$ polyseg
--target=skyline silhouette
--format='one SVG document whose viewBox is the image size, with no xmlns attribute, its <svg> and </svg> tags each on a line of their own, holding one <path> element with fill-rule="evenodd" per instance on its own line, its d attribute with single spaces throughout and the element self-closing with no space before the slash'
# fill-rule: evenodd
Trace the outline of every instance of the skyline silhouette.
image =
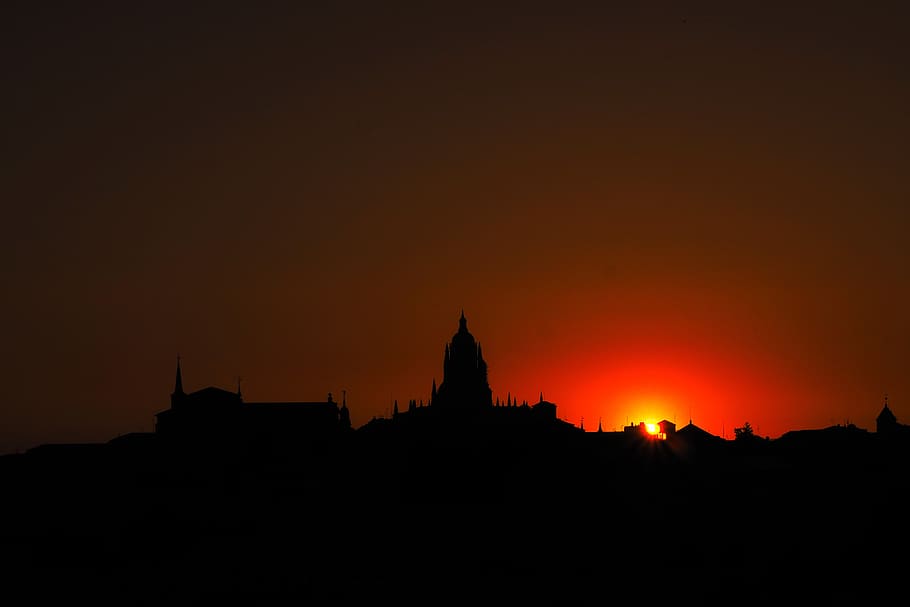
<svg viewBox="0 0 910 607">
<path fill-rule="evenodd" d="M 194 380 L 231 389 L 242 376 L 244 392 L 259 401 L 314 400 L 346 389 L 355 427 L 391 412 L 392 404 L 430 398 L 426 378 L 441 374 L 433 348 L 449 326 L 449 311 L 465 307 L 495 364 L 488 373 L 498 397 L 535 401 L 542 389 L 568 422 L 617 430 L 632 422 L 695 419 L 706 431 L 727 436 L 746 420 L 761 436 L 848 423 L 870 427 L 886 393 L 898 418 L 910 418 L 908 251 L 902 244 L 908 223 L 903 147 L 909 139 L 906 8 L 896 3 L 865 11 L 798 1 L 778 6 L 580 5 L 557 10 L 495 2 L 450 11 L 423 3 L 260 6 L 232 2 L 174 7 L 14 3 L 6 17 L 8 94 L 0 102 L 9 121 L 1 272 L 12 293 L 0 303 L 9 328 L 0 360 L 6 394 L 0 413 L 0 453 L 19 452 L 41 443 L 102 441 L 119 432 L 150 432 L 160 404 L 150 387 L 170 381 L 174 354 L 181 354 Z"/>
<path fill-rule="evenodd" d="M 910 203 L 910 111 L 910 4 L 890 2 L 852 6 L 805 0 L 775 3 L 536 3 L 493 0 L 476 5 L 417 2 L 14 2 L 3 11 L 3 153 L 0 316 L 6 321 L 0 356 L 0 587 L 11 604 L 537 604 L 880 604 L 902 595 L 910 497 Z"/>
<path fill-rule="evenodd" d="M 851 425 L 788 432 L 775 440 L 758 436 L 746 421 L 729 441 L 690 423 L 629 424 L 620 431 L 587 430 L 558 418 L 558 405 L 545 399 L 492 401 L 486 361 L 462 311 L 457 330 L 444 348 L 442 382 L 427 403 L 414 402 L 353 428 L 346 400 L 262 402 L 244 400 L 239 383 L 235 391 L 210 386 L 187 392 L 179 357 L 168 407 L 157 414 L 155 432 L 125 434 L 101 443 L 47 444 L 0 457 L 0 476 L 11 497 L 2 504 L 0 540 L 10 549 L 2 565 L 7 596 L 41 602 L 79 597 L 103 604 L 122 604 L 125 595 L 143 605 L 208 604 L 212 602 L 336 604 L 393 600 L 406 604 L 488 600 L 537 604 L 602 604 L 605 599 L 638 600 L 655 581 L 685 589 L 702 604 L 763 604 L 784 599 L 847 603 L 888 598 L 896 590 L 905 561 L 893 551 L 909 538 L 896 518 L 910 503 L 910 425 L 901 424 L 885 400 L 873 432 Z M 41 584 L 49 570 L 67 581 L 61 585 Z"/>
<path fill-rule="evenodd" d="M 395 397 L 387 415 L 375 416 L 360 426 L 353 425 L 346 390 L 342 390 L 342 402 L 337 402 L 330 390 L 325 401 L 251 401 L 244 399 L 239 377 L 234 391 L 209 385 L 189 392 L 185 391 L 180 355 L 176 356 L 176 369 L 169 407 L 154 414 L 154 432 L 119 432 L 116 436 L 153 434 L 172 440 L 200 441 L 206 435 L 221 435 L 220 441 L 229 441 L 246 432 L 262 433 L 260 440 L 267 442 L 278 440 L 276 432 L 283 434 L 280 441 L 300 441 L 302 436 L 332 434 L 338 431 L 359 430 L 389 421 L 426 415 L 419 410 L 432 408 L 441 415 L 448 411 L 459 415 L 497 410 L 534 411 L 535 417 L 551 420 L 554 424 L 583 433 L 634 434 L 661 441 L 677 433 L 677 420 L 631 420 L 621 428 L 605 430 L 600 419 L 595 429 L 585 428 L 583 419 L 576 425 L 557 415 L 558 404 L 544 399 L 543 390 L 535 402 L 520 399 L 509 390 L 505 399 L 494 398 L 481 345 L 468 328 L 463 308 L 458 321 L 458 329 L 444 347 L 441 382 L 438 387 L 434 374 L 427 400 L 412 398 L 402 408 Z M 730 428 L 730 436 L 714 434 L 696 425 L 690 415 L 687 423 L 679 425 L 684 435 L 727 442 L 739 439 L 744 435 L 768 442 L 772 438 L 761 434 L 749 419 Z M 869 425 L 874 425 L 874 432 L 883 435 L 903 435 L 910 427 L 897 418 L 885 393 L 879 409 Z M 845 428 L 863 432 L 869 431 L 868 427 L 849 422 L 811 428 L 792 428 L 774 440 L 808 432 Z M 25 453 L 46 445 L 31 446 Z"/>
<path fill-rule="evenodd" d="M 399 399 L 394 397 L 385 414 L 376 415 L 359 426 L 354 425 L 345 390 L 340 404 L 335 401 L 330 390 L 325 401 L 248 401 L 243 398 L 239 376 L 234 391 L 210 385 L 190 392 L 184 392 L 181 356 L 176 356 L 176 373 L 169 408 L 154 413 L 154 429 L 152 433 L 121 431 L 115 436 L 153 434 L 168 436 L 186 433 L 195 440 L 200 432 L 231 433 L 239 429 L 257 428 L 272 441 L 276 432 L 285 433 L 289 441 L 295 432 L 324 433 L 326 428 L 361 429 L 405 414 L 420 415 L 414 410 L 434 406 L 437 410 L 490 409 L 535 409 L 563 425 L 583 432 L 639 434 L 652 438 L 663 439 L 677 431 L 677 419 L 628 419 L 622 427 L 605 429 L 600 418 L 595 429 L 585 427 L 583 418 L 575 424 L 558 415 L 556 403 L 545 400 L 541 390 L 536 402 L 520 399 L 508 389 L 505 399 L 495 396 L 488 379 L 488 367 L 480 343 L 468 329 L 465 313 L 462 308 L 458 322 L 458 329 L 444 348 L 441 382 L 438 387 L 434 374 L 427 398 L 411 398 L 399 408 Z M 878 410 L 868 423 L 857 424 L 847 420 L 813 428 L 790 428 L 774 439 L 785 439 L 794 434 L 845 427 L 865 432 L 873 425 L 876 433 L 900 433 L 910 426 L 898 420 L 885 393 Z M 691 415 L 686 424 L 679 424 L 684 434 L 726 441 L 736 439 L 742 433 L 769 441 L 773 438 L 760 433 L 760 425 L 745 419 L 716 434 L 696 425 Z M 15 453 L 27 452 L 46 445 L 40 443 Z M 205 428 L 214 419 L 218 420 L 214 430 Z M 109 438 L 94 444 L 106 443 Z"/>
</svg>

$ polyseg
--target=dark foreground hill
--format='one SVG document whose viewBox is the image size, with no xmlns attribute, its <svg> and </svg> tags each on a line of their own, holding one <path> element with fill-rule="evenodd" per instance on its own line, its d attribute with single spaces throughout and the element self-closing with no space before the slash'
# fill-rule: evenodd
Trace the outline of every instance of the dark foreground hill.
<svg viewBox="0 0 910 607">
<path fill-rule="evenodd" d="M 902 590 L 908 562 L 908 446 L 871 435 L 698 445 L 595 433 L 501 434 L 410 433 L 373 427 L 325 444 L 261 450 L 163 443 L 155 435 L 132 435 L 100 445 L 46 445 L 27 453 L 2 457 L 2 590 L 11 605 L 71 603 L 137 605 L 527 604 L 577 605 L 646 604 L 873 604 Z"/>
</svg>

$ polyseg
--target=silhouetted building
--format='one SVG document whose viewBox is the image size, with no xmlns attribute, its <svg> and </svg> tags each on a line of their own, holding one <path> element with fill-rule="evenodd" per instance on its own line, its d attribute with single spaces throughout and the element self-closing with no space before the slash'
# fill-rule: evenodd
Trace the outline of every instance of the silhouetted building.
<svg viewBox="0 0 910 607">
<path fill-rule="evenodd" d="M 724 442 L 724 439 L 719 436 L 712 434 L 700 427 L 694 424 L 690 418 L 690 422 L 674 433 L 675 437 L 683 440 L 690 444 L 696 445 L 715 444 Z"/>
<path fill-rule="evenodd" d="M 644 436 L 648 436 L 649 434 L 647 427 L 647 424 L 643 421 L 641 421 L 637 424 L 630 424 L 623 427 L 623 432 L 631 434 L 639 434 Z"/>
<path fill-rule="evenodd" d="M 556 411 L 556 404 L 552 402 L 544 400 L 542 392 L 540 394 L 539 401 L 531 406 L 536 415 L 544 419 L 550 419 L 554 420 L 557 418 Z"/>
<path fill-rule="evenodd" d="M 487 365 L 483 358 L 481 346 L 467 329 L 466 319 L 462 310 L 459 322 L 459 328 L 445 348 L 443 367 L 443 379 L 437 390 L 431 394 L 431 406 L 445 409 L 466 411 L 490 408 L 493 404 L 492 391 L 488 382 Z"/>
<path fill-rule="evenodd" d="M 171 395 L 171 407 L 156 414 L 156 435 L 166 438 L 191 441 L 230 443 L 250 443 L 262 444 L 277 443 L 288 444 L 293 442 L 327 438 L 352 428 L 345 398 L 340 405 L 334 401 L 330 392 L 325 401 L 300 402 L 244 402 L 239 388 L 234 392 L 211 386 L 189 393 L 184 392 L 180 363 L 178 359 L 174 391 Z"/>
<path fill-rule="evenodd" d="M 642 421 L 637 424 L 630 424 L 623 427 L 623 432 L 630 434 L 639 434 L 643 436 L 662 439 L 666 439 L 671 436 L 676 432 L 676 426 L 674 422 L 665 419 L 653 424 L 648 424 Z"/>
<path fill-rule="evenodd" d="M 876 419 L 876 431 L 878 434 L 887 435 L 902 433 L 910 434 L 910 425 L 899 423 L 896 416 L 890 408 L 888 402 L 888 397 L 885 395 L 883 408 Z"/>
<path fill-rule="evenodd" d="M 459 320 L 459 328 L 445 348 L 443 363 L 443 380 L 438 387 L 433 379 L 428 407 L 411 398 L 406 408 L 400 408 L 395 399 L 390 419 L 374 418 L 362 427 L 362 435 L 370 435 L 387 430 L 395 432 L 400 437 L 445 437 L 449 440 L 475 442 L 481 435 L 493 442 L 504 441 L 509 437 L 530 433 L 558 435 L 562 433 L 584 433 L 568 421 L 557 419 L 557 404 L 544 399 L 542 391 L 538 402 L 531 404 L 524 400 L 521 404 L 509 392 L 506 403 L 494 402 L 481 346 L 468 330 L 463 310 Z"/>
<path fill-rule="evenodd" d="M 697 455 L 710 455 L 719 453 L 726 445 L 727 441 L 721 437 L 713 434 L 694 424 L 690 418 L 688 423 L 677 430 L 668 438 L 671 442 L 679 456 L 685 458 L 691 458 Z"/>
<path fill-rule="evenodd" d="M 865 446 L 869 439 L 870 435 L 867 430 L 858 427 L 853 424 L 842 425 L 839 424 L 819 429 L 804 429 L 787 431 L 774 441 L 775 445 L 780 449 L 800 449 L 806 452 L 813 452 L 821 454 L 835 449 L 843 453 L 849 453 L 848 448 L 858 445 Z"/>
</svg>

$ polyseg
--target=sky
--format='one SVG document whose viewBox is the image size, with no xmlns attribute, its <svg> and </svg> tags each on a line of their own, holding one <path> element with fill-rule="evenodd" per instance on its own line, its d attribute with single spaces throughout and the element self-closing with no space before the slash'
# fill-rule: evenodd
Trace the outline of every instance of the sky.
<svg viewBox="0 0 910 607">
<path fill-rule="evenodd" d="M 0 452 L 18 452 L 48 442 L 105 441 L 122 433 L 154 431 L 154 414 L 168 407 L 178 354 L 186 390 L 241 387 L 246 401 L 311 401 L 344 394 L 355 426 L 390 414 L 393 402 L 427 399 L 462 310 L 485 355 L 494 397 L 554 401 L 558 417 L 591 430 L 666 419 L 728 437 L 746 422 L 762 437 L 850 422 L 873 431 L 885 397 L 900 422 L 910 422 L 910 250 L 905 239 L 910 222 L 910 53 L 906 9 L 899 3 L 631 3 L 166 2 L 6 3 L 3 9 L 2 181 L 2 312 Z"/>
</svg>

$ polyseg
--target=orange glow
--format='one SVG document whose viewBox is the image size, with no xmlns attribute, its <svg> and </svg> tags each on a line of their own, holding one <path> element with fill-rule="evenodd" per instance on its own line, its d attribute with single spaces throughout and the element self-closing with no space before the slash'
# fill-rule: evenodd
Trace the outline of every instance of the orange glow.
<svg viewBox="0 0 910 607">
<path fill-rule="evenodd" d="M 646 423 L 645 425 L 647 432 L 651 435 L 657 435 L 660 429 L 658 425 L 654 423 Z"/>
<path fill-rule="evenodd" d="M 683 331 L 684 319 L 662 321 L 658 335 L 635 317 L 612 329 L 609 325 L 610 316 L 624 316 L 624 310 L 606 310 L 603 321 L 589 315 L 560 319 L 560 329 L 545 349 L 527 351 L 511 345 L 520 341 L 521 328 L 516 329 L 513 337 L 504 340 L 497 334 L 488 339 L 490 356 L 501 361 L 490 373 L 491 386 L 504 400 L 509 390 L 514 398 L 517 386 L 530 386 L 518 394 L 536 394 L 539 389 L 558 406 L 558 416 L 576 423 L 583 417 L 589 430 L 597 428 L 587 420 L 599 420 L 604 432 L 618 431 L 642 421 L 656 423 L 666 419 L 679 429 L 691 423 L 716 436 L 730 436 L 733 428 L 750 418 L 760 420 L 759 435 L 777 436 L 794 427 L 812 427 L 808 416 L 815 414 L 809 404 L 816 402 L 822 389 L 815 382 L 778 368 L 773 355 L 759 348 L 743 351 L 720 340 L 701 338 Z"/>
</svg>

